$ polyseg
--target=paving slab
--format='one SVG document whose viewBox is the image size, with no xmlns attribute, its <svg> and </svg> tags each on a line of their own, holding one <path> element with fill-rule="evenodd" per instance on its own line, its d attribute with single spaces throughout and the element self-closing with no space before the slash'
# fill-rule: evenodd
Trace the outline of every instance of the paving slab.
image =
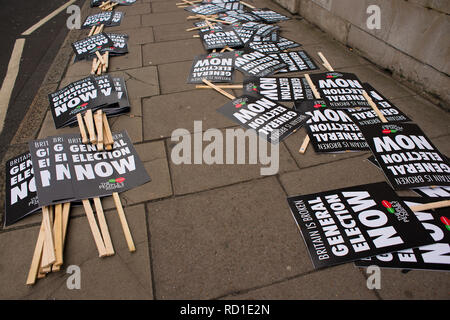
<svg viewBox="0 0 450 320">
<path fill-rule="evenodd" d="M 111 27 L 106 28 L 105 31 L 110 32 L 119 32 L 123 30 L 134 29 L 136 29 L 142 26 L 141 21 L 141 15 L 131 15 L 125 14 L 124 18 L 122 20 L 120 25 L 119 26 Z M 122 11 L 123 6 L 117 11 Z"/>
<path fill-rule="evenodd" d="M 283 191 L 274 176 L 257 182 L 246 183 L 188 196 L 165 200 L 148 204 L 148 218 L 153 264 L 156 299 L 208 299 L 223 296 L 236 291 L 265 285 L 311 270 L 312 266 L 296 226 L 291 217 Z"/>
<path fill-rule="evenodd" d="M 119 56 L 113 56 L 109 59 L 109 63 L 108 72 L 112 72 L 116 71 L 121 70 L 133 69 L 142 67 L 142 53 L 140 45 L 129 45 L 128 48 L 129 52 L 127 54 Z"/>
<path fill-rule="evenodd" d="M 161 90 L 161 94 L 166 94 L 178 92 L 191 90 L 195 90 L 195 84 L 191 84 L 187 83 L 187 81 L 192 63 L 192 61 L 184 61 L 182 62 L 178 62 L 158 65 L 158 73 L 160 80 Z"/>
<path fill-rule="evenodd" d="M 69 220 L 68 230 L 65 251 L 65 263 L 62 271 L 48 275 L 45 279 L 38 280 L 34 286 L 30 287 L 25 285 L 26 278 L 31 261 L 39 227 L 35 227 L 1 233 L 0 250 L 1 259 L 0 266 L 2 271 L 0 278 L 3 285 L 0 289 L 0 296 L 4 299 L 153 299 L 145 211 L 143 204 L 125 209 L 129 226 L 132 233 L 137 252 L 130 253 L 126 244 L 117 214 L 113 212 L 105 212 L 116 255 L 100 259 L 86 218 L 82 217 Z M 68 290 L 66 283 L 70 275 L 65 273 L 66 268 L 71 265 L 79 266 L 81 273 L 81 290 Z"/>
<path fill-rule="evenodd" d="M 182 10 L 180 10 L 176 12 L 171 12 L 155 13 L 142 15 L 142 26 L 154 26 L 168 24 L 172 24 L 181 23 L 186 21 L 186 16 L 187 18 L 190 14 L 189 12 Z"/>
<path fill-rule="evenodd" d="M 156 66 L 149 66 L 141 68 L 131 69 L 115 72 L 109 73 L 113 76 L 119 76 L 124 78 L 126 82 L 128 94 L 131 99 L 140 99 L 144 97 L 148 97 L 157 95 L 160 93 L 158 75 Z"/>
<path fill-rule="evenodd" d="M 153 26 L 154 35 L 157 42 L 169 41 L 187 39 L 192 39 L 194 34 L 199 34 L 195 31 L 191 31 L 189 32 L 184 30 L 194 27 L 191 20 L 187 22 L 177 23 L 173 24 L 169 24 L 159 25 Z"/>
<path fill-rule="evenodd" d="M 206 53 L 200 39 L 196 39 L 192 38 L 192 39 L 154 43 L 143 45 L 142 49 L 143 51 L 143 66 L 156 65 L 175 62 L 192 60 L 196 55 Z"/>
</svg>

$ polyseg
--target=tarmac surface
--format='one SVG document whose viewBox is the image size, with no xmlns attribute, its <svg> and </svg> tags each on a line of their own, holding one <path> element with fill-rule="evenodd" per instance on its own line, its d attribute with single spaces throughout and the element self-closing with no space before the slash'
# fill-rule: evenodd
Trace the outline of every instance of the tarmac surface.
<svg viewBox="0 0 450 320">
<path fill-rule="evenodd" d="M 0 299 L 376 299 L 449 299 L 450 278 L 447 272 L 381 270 L 381 290 L 368 290 L 366 283 L 368 276 L 365 270 L 350 263 L 320 270 L 314 270 L 306 247 L 288 207 L 286 197 L 364 184 L 385 181 L 384 174 L 366 160 L 370 154 L 366 152 L 318 155 L 311 146 L 303 156 L 297 152 L 307 132 L 303 128 L 280 144 L 280 169 L 276 175 L 260 176 L 261 165 L 175 165 L 171 160 L 171 151 L 175 144 L 170 137 L 174 130 L 185 127 L 194 138 L 194 121 L 203 120 L 203 132 L 212 127 L 222 130 L 239 127 L 215 110 L 228 102 L 227 98 L 214 91 L 197 89 L 186 81 L 193 58 L 205 52 L 201 42 L 184 30 L 193 24 L 185 19 L 190 13 L 174 6 L 177 0 L 138 0 L 134 5 L 118 7 L 126 14 L 120 26 L 105 30 L 129 34 L 129 54 L 111 58 L 109 74 L 125 77 L 131 102 L 131 113 L 110 120 L 112 131 L 127 130 L 153 181 L 120 195 L 136 245 L 136 253 L 129 253 L 112 199 L 104 198 L 103 203 L 116 254 L 111 257 L 99 259 L 83 208 L 72 208 L 62 271 L 50 274 L 31 287 L 25 285 L 42 215 L 36 214 L 0 231 Z M 355 73 L 362 81 L 369 82 L 420 126 L 442 153 L 450 155 L 450 115 L 408 88 L 400 79 L 395 79 L 300 17 L 292 15 L 270 0 L 249 1 L 258 8 L 267 7 L 293 18 L 281 23 L 281 35 L 298 42 L 316 61 L 320 61 L 317 52 L 323 52 L 335 70 Z M 52 135 L 78 132 L 76 128 L 55 129 L 46 94 L 90 74 L 90 62 L 73 62 L 72 42 L 87 35 L 87 30 L 73 30 L 68 34 L 10 145 L 2 162 L 28 149 L 27 141 Z M 65 284 L 69 276 L 65 271 L 70 264 L 81 268 L 81 290 L 69 290 Z M 98 12 L 99 8 L 89 8 L 86 0 L 82 10 L 82 17 Z M 242 75 L 238 72 L 236 83 L 242 83 Z M 238 97 L 240 90 L 234 90 L 233 94 Z M 4 182 L 4 166 L 0 170 Z M 414 195 L 403 191 L 400 195 Z"/>
</svg>

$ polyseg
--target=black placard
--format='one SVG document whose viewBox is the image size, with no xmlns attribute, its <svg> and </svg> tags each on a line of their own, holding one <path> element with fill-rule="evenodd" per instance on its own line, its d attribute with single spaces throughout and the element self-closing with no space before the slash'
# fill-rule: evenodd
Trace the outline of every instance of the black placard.
<svg viewBox="0 0 450 320">
<path fill-rule="evenodd" d="M 36 189 L 36 185 L 33 170 L 32 162 L 30 153 L 26 152 L 7 161 L 5 166 L 6 170 L 5 193 L 5 217 L 4 221 L 6 227 L 16 222 L 39 209 L 39 202 Z"/>
<path fill-rule="evenodd" d="M 264 138 L 271 143 L 277 143 L 281 141 L 291 134 L 305 123 L 308 117 L 303 115 L 296 111 L 279 104 L 264 97 L 257 97 L 245 95 L 231 101 L 216 111 L 220 112 L 247 129 L 252 129 L 256 131 L 258 135 Z"/>
<path fill-rule="evenodd" d="M 103 49 L 102 52 L 104 52 L 108 51 L 110 55 L 122 55 L 128 53 L 128 36 L 129 35 L 125 34 L 107 33 L 107 36 L 114 42 L 113 46 Z"/>
<path fill-rule="evenodd" d="M 450 211 L 447 207 L 442 209 L 428 210 L 419 212 L 415 212 L 415 215 L 432 237 L 434 239 L 434 243 L 425 246 L 388 253 L 356 261 L 355 265 L 359 267 L 367 267 L 373 265 L 385 268 L 410 269 L 450 271 Z M 431 202 L 432 201 L 419 198 L 401 198 L 409 207 Z"/>
<path fill-rule="evenodd" d="M 232 27 L 236 32 L 241 39 L 244 45 L 251 40 L 256 32 L 257 31 L 253 28 L 244 27 L 240 24 L 233 24 Z"/>
<path fill-rule="evenodd" d="M 262 23 L 254 22 L 250 21 L 242 24 L 243 27 L 250 28 L 254 28 L 256 31 L 255 35 L 262 37 L 268 36 L 270 34 L 280 29 L 280 27 L 279 26 Z"/>
<path fill-rule="evenodd" d="M 372 99 L 380 111 L 385 117 L 387 121 L 391 123 L 400 122 L 408 122 L 412 120 L 402 112 L 377 91 L 368 83 L 364 83 L 363 86 L 366 91 Z M 346 110 L 355 122 L 359 126 L 369 125 L 377 123 L 382 123 L 378 116 L 373 109 L 363 108 L 348 108 Z"/>
<path fill-rule="evenodd" d="M 212 82 L 232 82 L 234 73 L 234 64 L 235 54 L 231 52 L 226 52 L 222 53 L 212 53 L 195 57 L 188 78 L 188 83 L 203 83 L 202 80 L 203 78 Z"/>
<path fill-rule="evenodd" d="M 290 18 L 267 8 L 262 8 L 264 9 L 257 9 L 252 11 L 251 13 L 259 17 L 263 20 L 268 23 L 275 23 L 281 21 L 289 20 Z"/>
<path fill-rule="evenodd" d="M 235 51 L 236 58 L 235 61 L 235 67 L 242 72 L 247 76 L 256 76 L 260 77 L 272 75 L 279 70 L 285 68 L 286 64 L 270 56 L 256 51 L 248 50 L 241 51 Z"/>
<path fill-rule="evenodd" d="M 112 151 L 97 151 L 96 146 L 83 144 L 79 135 L 68 135 L 65 137 L 67 142 L 68 158 L 73 171 L 73 176 L 72 183 L 78 199 L 85 199 L 110 195 L 114 192 L 122 192 L 151 181 L 126 131 L 122 132 L 113 134 L 114 143 Z"/>
<path fill-rule="evenodd" d="M 98 26 L 102 24 L 106 25 L 105 26 L 109 25 L 113 18 L 114 12 L 112 11 L 102 11 L 102 12 L 92 15 L 88 16 L 83 23 L 81 27 L 82 29 L 86 29 L 91 28 L 94 26 Z"/>
<path fill-rule="evenodd" d="M 422 188 L 415 188 L 412 190 L 423 197 L 435 198 L 438 197 L 450 199 L 450 187 L 426 187 Z"/>
<path fill-rule="evenodd" d="M 191 12 L 195 14 L 206 15 L 212 15 L 225 12 L 227 10 L 221 7 L 217 6 L 213 4 L 197 4 L 199 5 L 194 5 L 184 8 L 187 11 Z"/>
<path fill-rule="evenodd" d="M 215 31 L 217 30 L 212 30 L 200 31 L 199 34 L 205 49 L 207 50 L 218 49 L 223 48 L 227 46 L 231 48 L 241 47 L 244 45 L 241 39 L 237 33 L 231 28 L 224 27 L 223 30 Z"/>
<path fill-rule="evenodd" d="M 307 131 L 314 149 L 318 153 L 330 153 L 350 151 L 365 151 L 369 149 L 364 137 L 359 128 L 352 120 L 350 116 L 343 110 L 337 110 L 322 107 L 324 104 L 314 100 L 303 103 L 310 103 L 308 109 L 311 110 L 304 113 L 311 116 L 307 123 Z"/>
<path fill-rule="evenodd" d="M 279 53 L 271 54 L 271 56 L 286 63 L 288 67 L 279 71 L 280 73 L 287 72 L 298 72 L 314 70 L 319 69 L 319 68 L 310 57 L 303 49 L 299 51 L 294 51 L 285 53 L 283 52 Z"/>
<path fill-rule="evenodd" d="M 363 95 L 364 88 L 361 82 L 355 74 L 350 73 L 330 72 L 325 72 L 327 73 L 310 74 L 311 79 L 319 93 L 321 98 L 327 101 L 327 105 L 331 108 L 350 108 L 363 107 L 368 108 L 370 106 Z"/>
<path fill-rule="evenodd" d="M 290 78 L 284 77 L 253 77 L 244 79 L 243 88 L 244 95 L 261 95 L 273 101 L 292 102 L 296 100 L 313 99 L 313 93 L 305 78 L 291 77 Z"/>
<path fill-rule="evenodd" d="M 417 125 L 409 123 L 400 123 L 396 124 L 378 124 L 362 126 L 361 130 L 372 152 L 388 180 L 395 190 L 399 190 L 437 185 L 440 186 L 450 186 L 450 165 L 448 159 L 442 155 Z"/>
<path fill-rule="evenodd" d="M 296 48 L 302 46 L 302 45 L 291 40 L 283 37 L 279 37 L 277 44 L 280 49 L 284 51 L 285 50 Z M 311 62 L 312 60 L 308 55 L 308 57 Z M 303 52 L 305 52 L 304 50 Z"/>
<path fill-rule="evenodd" d="M 100 33 L 88 37 L 78 41 L 72 43 L 72 47 L 76 55 L 76 60 L 81 60 L 89 57 L 90 55 L 109 47 L 114 46 L 113 41 L 104 33 Z"/>
<path fill-rule="evenodd" d="M 308 249 L 315 268 L 322 268 L 357 260 L 372 256 L 434 243 L 433 239 L 418 220 L 414 214 L 386 183 L 376 183 L 374 184 L 364 185 L 301 196 L 289 197 L 288 202 L 295 220 L 301 232 Z"/>
<path fill-rule="evenodd" d="M 261 41 L 255 41 L 253 38 L 252 40 L 247 42 L 246 45 L 247 48 L 266 54 L 278 53 L 282 52 L 282 51 L 275 42 Z"/>
</svg>

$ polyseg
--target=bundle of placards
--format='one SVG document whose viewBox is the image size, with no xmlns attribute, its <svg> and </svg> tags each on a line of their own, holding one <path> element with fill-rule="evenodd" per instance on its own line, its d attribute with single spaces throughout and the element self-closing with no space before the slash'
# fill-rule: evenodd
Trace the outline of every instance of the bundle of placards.
<svg viewBox="0 0 450 320">
<path fill-rule="evenodd" d="M 52 271 L 58 271 L 63 263 L 63 249 L 69 221 L 70 203 L 82 203 L 85 210 L 98 252 L 100 257 L 113 255 L 114 251 L 100 199 L 107 196 L 113 196 L 116 207 L 129 249 L 135 252 L 135 246 L 120 199 L 119 193 L 151 181 L 127 133 L 125 131 L 112 134 L 113 146 L 112 151 L 101 151 L 94 145 L 85 145 L 79 135 L 73 134 L 50 137 L 30 142 L 29 147 L 30 151 L 9 160 L 6 165 L 6 199 L 5 224 L 10 225 L 32 213 L 42 210 L 42 222 L 28 278 L 26 284 L 34 284 L 36 279 Z M 97 223 L 89 199 L 93 199 L 98 219 Z"/>
<path fill-rule="evenodd" d="M 131 5 L 137 1 L 135 0 L 110 0 L 106 1 L 102 0 L 91 0 L 90 2 L 90 6 L 93 7 L 98 7 L 104 11 L 111 10 L 116 6 L 119 5 Z"/>
</svg>

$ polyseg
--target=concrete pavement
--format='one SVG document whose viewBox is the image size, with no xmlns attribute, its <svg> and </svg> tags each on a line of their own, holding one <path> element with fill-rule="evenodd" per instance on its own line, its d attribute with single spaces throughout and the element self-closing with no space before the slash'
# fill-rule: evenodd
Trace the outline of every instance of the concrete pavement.
<svg viewBox="0 0 450 320">
<path fill-rule="evenodd" d="M 41 216 L 37 213 L 0 232 L 0 298 L 5 299 L 425 299 L 448 299 L 449 277 L 445 272 L 413 271 L 405 274 L 398 270 L 381 269 L 381 290 L 367 290 L 365 270 L 346 264 L 318 271 L 314 270 L 300 232 L 292 217 L 286 200 L 287 196 L 310 193 L 385 180 L 383 174 L 366 160 L 370 153 L 347 153 L 336 155 L 318 155 L 310 147 L 303 156 L 297 152 L 306 133 L 303 128 L 280 144 L 280 171 L 274 176 L 260 176 L 260 165 L 175 165 L 169 156 L 174 145 L 170 138 L 172 131 L 183 127 L 193 134 L 194 120 L 203 120 L 203 130 L 234 128 L 235 124 L 215 111 L 228 100 L 218 93 L 208 90 L 196 90 L 194 85 L 185 83 L 194 56 L 205 53 L 200 40 L 191 38 L 194 33 L 184 31 L 193 24 L 185 20 L 189 13 L 175 6 L 176 0 L 138 0 L 134 5 L 118 7 L 126 13 L 121 26 L 105 30 L 130 34 L 129 54 L 111 59 L 109 73 L 125 77 L 131 101 L 131 113 L 111 120 L 112 130 L 127 130 L 153 181 L 121 195 L 137 250 L 129 254 L 111 197 L 103 201 L 116 255 L 102 259 L 98 258 L 95 245 L 82 207 L 71 210 L 64 266 L 77 265 L 81 268 L 81 290 L 69 290 L 66 286 L 67 274 L 63 271 L 49 275 L 32 287 L 26 287 L 25 282 L 38 232 Z M 279 23 L 283 36 L 298 42 L 316 61 L 320 61 L 317 52 L 322 51 L 336 70 L 356 73 L 361 80 L 369 82 L 418 124 L 444 154 L 450 155 L 449 114 L 430 103 L 409 88 L 297 16 L 293 16 L 270 0 L 248 1 L 258 7 L 267 7 L 291 17 L 289 21 Z M 26 149 L 28 140 L 57 134 L 77 132 L 76 128 L 55 129 L 48 105 L 46 94 L 73 81 L 89 75 L 90 62 L 74 62 L 70 43 L 86 35 L 87 31 L 71 31 L 68 36 L 2 162 Z M 98 11 L 85 5 L 82 12 L 83 17 Z M 236 83 L 242 82 L 242 75 L 237 71 Z"/>
</svg>

